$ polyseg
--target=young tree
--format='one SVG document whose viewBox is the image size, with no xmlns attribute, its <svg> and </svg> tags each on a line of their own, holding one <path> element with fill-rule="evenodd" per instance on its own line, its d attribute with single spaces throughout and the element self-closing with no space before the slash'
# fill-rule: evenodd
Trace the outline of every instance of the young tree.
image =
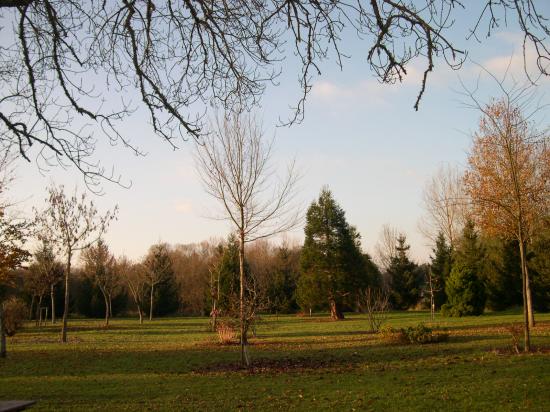
<svg viewBox="0 0 550 412">
<path fill-rule="evenodd" d="M 29 270 L 31 272 L 35 272 L 38 277 L 42 280 L 49 290 L 50 294 L 51 323 L 55 324 L 56 319 L 55 292 L 55 287 L 63 279 L 64 271 L 62 263 L 56 259 L 53 247 L 47 242 L 43 241 L 34 254 L 34 261 Z"/>
<path fill-rule="evenodd" d="M 483 106 L 470 94 L 474 106 L 481 114 L 479 130 L 474 137 L 473 146 L 468 158 L 469 165 L 465 178 L 465 183 L 474 208 L 473 215 L 477 223 L 486 233 L 516 239 L 519 247 L 523 284 L 525 323 L 524 331 L 525 339 L 525 350 L 529 352 L 529 327 L 534 324 L 529 274 L 527 262 L 528 247 L 538 222 L 548 214 L 550 194 L 550 156 L 547 144 L 547 136 L 538 132 L 530 119 L 533 111 L 533 91 L 524 87 L 508 90 L 499 82 L 504 97 Z"/>
<path fill-rule="evenodd" d="M 67 323 L 69 311 L 69 295 L 72 260 L 75 253 L 88 247 L 100 238 L 106 231 L 109 224 L 116 216 L 118 210 L 116 206 L 112 211 L 107 211 L 104 215 L 100 215 L 92 201 L 88 201 L 85 192 L 78 196 L 76 192 L 70 196 L 66 194 L 63 186 L 52 185 L 48 190 L 49 194 L 46 200 L 48 208 L 41 212 L 35 211 L 37 228 L 37 236 L 41 239 L 47 241 L 56 246 L 58 250 L 65 253 L 64 300 L 63 320 L 61 334 L 61 342 L 67 342 Z"/>
<path fill-rule="evenodd" d="M 153 320 L 153 315 L 155 311 L 155 291 L 160 295 L 160 291 L 157 290 L 159 286 L 172 281 L 174 273 L 168 244 L 164 243 L 159 243 L 150 247 L 148 255 L 147 255 L 143 263 L 146 269 L 148 286 L 150 295 L 149 304 L 149 320 Z"/>
<path fill-rule="evenodd" d="M 431 288 L 433 292 L 433 301 L 434 309 L 440 308 L 446 301 L 445 288 L 445 284 L 451 270 L 452 262 L 453 249 L 447 242 L 445 237 L 441 231 L 436 240 L 434 249 L 432 249 L 432 253 L 430 265 L 430 278 Z"/>
<path fill-rule="evenodd" d="M 465 226 L 456 251 L 451 271 L 445 286 L 445 290 L 448 302 L 442 306 L 442 314 L 450 316 L 456 316 L 479 315 L 483 313 L 486 299 L 485 287 L 480 276 L 483 266 L 485 255 L 485 250 L 481 244 L 472 221 L 467 221 Z"/>
<path fill-rule="evenodd" d="M 147 275 L 147 270 L 143 263 L 132 263 L 127 257 L 122 257 L 116 260 L 116 269 L 122 279 L 126 282 L 127 288 L 136 306 L 138 312 L 140 324 L 141 326 L 143 323 L 144 309 L 144 303 L 146 298 L 147 284 L 148 286 Z"/>
<path fill-rule="evenodd" d="M 119 274 L 116 268 L 116 262 L 114 257 L 110 252 L 106 243 L 100 238 L 97 243 L 83 250 L 81 257 L 83 264 L 84 275 L 91 279 L 100 290 L 103 296 L 105 305 L 105 326 L 109 326 L 109 320 L 112 315 L 112 299 L 117 287 L 119 286 Z"/>
<path fill-rule="evenodd" d="M 247 341 L 245 319 L 245 243 L 286 231 L 294 227 L 299 222 L 297 210 L 291 208 L 294 195 L 294 189 L 297 178 L 293 163 L 288 169 L 287 177 L 277 182 L 274 181 L 274 172 L 270 166 L 272 144 L 265 142 L 261 126 L 252 114 L 230 115 L 226 114 L 223 118 L 216 118 L 212 132 L 204 138 L 203 144 L 197 147 L 196 156 L 196 167 L 207 192 L 219 202 L 223 209 L 222 216 L 229 221 L 235 229 L 239 242 L 240 324 L 241 362 L 249 364 L 246 349 Z"/>
<path fill-rule="evenodd" d="M 418 265 L 409 259 L 408 252 L 411 246 L 406 243 L 406 238 L 404 234 L 400 234 L 396 240 L 396 255 L 392 258 L 388 269 L 391 285 L 390 300 L 394 309 L 407 309 L 417 303 L 420 297 L 420 286 L 421 281 L 419 278 Z"/>
<path fill-rule="evenodd" d="M 355 293 L 367 286 L 367 280 L 365 263 L 360 248 L 360 237 L 354 227 L 350 226 L 346 220 L 344 210 L 337 204 L 328 188 L 323 188 L 317 201 L 313 202 L 308 209 L 306 217 L 305 234 L 305 239 L 301 255 L 301 279 L 299 283 L 299 289 L 308 288 L 314 288 L 309 291 L 298 291 L 302 298 L 309 295 L 308 301 L 314 294 L 317 305 L 322 301 L 328 302 L 332 319 L 338 320 L 344 318 L 342 307 L 351 300 Z"/>
</svg>

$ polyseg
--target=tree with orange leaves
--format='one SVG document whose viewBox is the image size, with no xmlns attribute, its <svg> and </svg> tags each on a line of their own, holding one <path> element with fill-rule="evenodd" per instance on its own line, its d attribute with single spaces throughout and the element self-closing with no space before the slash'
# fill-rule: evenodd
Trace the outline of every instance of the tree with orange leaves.
<svg viewBox="0 0 550 412">
<path fill-rule="evenodd" d="M 529 276 L 527 265 L 527 250 L 534 231 L 541 219 L 548 214 L 550 170 L 547 136 L 537 131 L 529 115 L 525 114 L 522 99 L 530 96 L 525 89 L 516 89 L 500 99 L 483 106 L 477 105 L 482 114 L 478 131 L 474 136 L 473 146 L 468 158 L 468 169 L 465 175 L 466 188 L 473 204 L 473 217 L 478 225 L 488 234 L 517 239 L 520 253 L 523 291 L 525 330 L 525 351 L 530 351 L 529 327 L 534 325 Z"/>
</svg>

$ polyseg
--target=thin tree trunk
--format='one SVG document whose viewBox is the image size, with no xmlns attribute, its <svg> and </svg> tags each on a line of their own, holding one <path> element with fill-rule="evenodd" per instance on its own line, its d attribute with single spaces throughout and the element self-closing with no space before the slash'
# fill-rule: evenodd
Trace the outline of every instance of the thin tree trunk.
<svg viewBox="0 0 550 412">
<path fill-rule="evenodd" d="M 522 274 L 522 281 L 523 301 L 524 323 L 524 351 L 529 353 L 530 349 L 529 313 L 528 308 L 527 283 L 527 278 L 525 258 L 525 253 L 523 240 L 521 234 L 519 237 L 519 243 Z"/>
<path fill-rule="evenodd" d="M 43 295 L 40 295 L 39 298 L 36 311 L 36 326 L 40 326 L 41 322 L 41 305 L 43 297 Z"/>
<path fill-rule="evenodd" d="M 531 290 L 530 283 L 530 278 L 527 263 L 525 263 L 525 267 L 526 287 L 527 307 L 529 319 L 529 326 L 534 328 L 535 324 L 535 320 L 533 306 Z"/>
<path fill-rule="evenodd" d="M 109 315 L 111 319 L 113 317 L 112 306 L 112 295 L 110 294 L 108 295 L 109 307 Z"/>
<path fill-rule="evenodd" d="M 138 304 L 137 303 L 139 318 L 140 325 L 143 325 L 143 311 L 140 305 Z"/>
<path fill-rule="evenodd" d="M 51 323 L 54 324 L 55 324 L 56 319 L 55 310 L 55 301 L 54 286 L 52 283 L 50 286 L 51 310 Z"/>
<path fill-rule="evenodd" d="M 242 231 L 240 232 L 239 253 L 239 260 L 240 282 L 240 335 L 241 357 L 241 363 L 247 366 L 249 365 L 249 361 L 246 352 L 247 339 L 246 335 L 245 320 L 245 312 L 244 308 L 245 302 L 244 289 L 245 291 L 244 284 L 245 280 L 244 273 L 244 232 Z"/>
<path fill-rule="evenodd" d="M 5 335 L 3 323 L 3 305 L 1 301 L 0 302 L 0 358 L 5 358 L 7 353 L 6 335 Z"/>
<path fill-rule="evenodd" d="M 29 313 L 29 321 L 32 321 L 34 310 L 35 296 L 34 293 L 31 299 L 31 303 Z"/>
<path fill-rule="evenodd" d="M 66 344 L 67 340 L 67 323 L 69 308 L 69 281 L 71 266 L 72 250 L 69 250 L 67 257 L 67 269 L 65 273 L 65 280 L 64 303 L 64 308 L 62 326 L 62 334 L 61 341 Z"/>
<path fill-rule="evenodd" d="M 105 322 L 104 326 L 106 327 L 109 326 L 109 304 L 107 294 L 102 291 L 104 297 L 105 307 Z"/>
<path fill-rule="evenodd" d="M 149 320 L 152 321 L 153 317 L 153 313 L 154 295 L 154 283 L 151 284 L 150 297 L 150 307 L 149 316 Z"/>
</svg>

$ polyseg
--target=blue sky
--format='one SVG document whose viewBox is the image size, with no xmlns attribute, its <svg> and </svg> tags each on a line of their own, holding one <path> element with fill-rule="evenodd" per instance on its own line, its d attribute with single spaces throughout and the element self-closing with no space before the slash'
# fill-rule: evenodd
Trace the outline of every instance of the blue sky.
<svg viewBox="0 0 550 412">
<path fill-rule="evenodd" d="M 323 185 L 328 185 L 347 214 L 348 221 L 359 228 L 365 250 L 372 252 L 383 224 L 389 223 L 408 236 L 413 258 L 423 262 L 429 257 L 430 245 L 417 229 L 418 220 L 422 216 L 421 199 L 424 184 L 443 162 L 464 167 L 472 133 L 477 128 L 478 113 L 464 108 L 461 103 L 459 75 L 466 84 L 475 85 L 481 69 L 469 60 L 459 72 L 451 71 L 441 59 L 437 61 L 418 113 L 412 109 L 419 89 L 423 61 L 415 61 L 409 68 L 409 75 L 401 85 L 380 85 L 369 70 L 364 58 L 368 44 L 351 37 L 344 39 L 345 50 L 354 56 L 344 62 L 343 72 L 332 62 L 327 62 L 308 99 L 304 122 L 290 127 L 276 127 L 277 119 L 290 115 L 289 106 L 295 103 L 299 92 L 294 73 L 285 73 L 280 86 L 269 88 L 257 113 L 262 117 L 267 136 L 276 135 L 274 164 L 282 167 L 294 158 L 302 176 L 299 186 L 298 200 L 305 208 L 318 194 Z M 106 238 L 114 254 L 140 258 L 154 242 L 187 243 L 228 235 L 230 224 L 207 218 L 216 211 L 216 203 L 205 194 L 195 173 L 191 156 L 193 142 L 182 143 L 179 150 L 174 150 L 152 133 L 144 117 L 138 113 L 126 123 L 123 131 L 149 155 L 139 159 L 126 149 L 105 145 L 98 148 L 97 156 L 107 165 L 114 164 L 125 179 L 133 181 L 129 190 L 109 183 L 103 184 L 104 196 L 93 198 L 101 210 L 119 204 L 119 220 L 112 224 Z M 469 58 L 501 76 L 513 57 L 509 72 L 518 79 L 524 80 L 520 35 L 511 27 L 478 44 L 459 37 L 459 44 L 469 47 Z M 10 195 L 29 216 L 33 207 L 43 208 L 47 186 L 53 181 L 83 188 L 82 177 L 74 170 L 55 169 L 42 176 L 34 165 L 20 162 L 17 172 L 17 182 Z M 482 75 L 478 95 L 484 101 L 497 93 L 494 83 Z M 543 78 L 540 84 L 541 95 L 548 91 L 549 80 Z M 288 236 L 301 240 L 304 228 L 298 228 Z"/>
</svg>

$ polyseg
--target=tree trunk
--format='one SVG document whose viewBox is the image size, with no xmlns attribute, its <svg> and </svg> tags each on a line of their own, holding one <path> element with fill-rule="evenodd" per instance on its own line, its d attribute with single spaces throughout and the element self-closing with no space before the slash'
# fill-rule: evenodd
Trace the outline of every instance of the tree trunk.
<svg viewBox="0 0 550 412">
<path fill-rule="evenodd" d="M 245 312 L 244 307 L 245 303 L 244 286 L 245 279 L 244 274 L 244 232 L 242 231 L 240 232 L 239 253 L 239 261 L 240 283 L 240 335 L 241 357 L 241 363 L 247 366 L 249 365 L 248 357 L 246 351 L 247 340 L 245 324 Z"/>
<path fill-rule="evenodd" d="M 530 278 L 527 263 L 525 263 L 525 267 L 526 287 L 527 307 L 529 319 L 529 326 L 534 328 L 535 324 L 535 320 L 533 306 L 531 290 L 530 283 Z"/>
<path fill-rule="evenodd" d="M 112 306 L 112 295 L 110 294 L 108 295 L 109 309 L 109 317 L 111 318 L 113 317 Z"/>
<path fill-rule="evenodd" d="M 143 325 L 143 311 L 140 305 L 138 304 L 137 303 L 139 318 L 140 325 Z"/>
<path fill-rule="evenodd" d="M 54 324 L 55 324 L 56 319 L 55 310 L 55 301 L 54 288 L 54 284 L 50 285 L 50 289 L 51 307 L 51 323 Z"/>
<path fill-rule="evenodd" d="M 32 321 L 34 310 L 33 312 L 34 308 L 35 296 L 34 293 L 31 299 L 31 303 L 29 313 L 29 321 Z"/>
<path fill-rule="evenodd" d="M 62 324 L 62 332 L 61 341 L 65 344 L 67 341 L 67 321 L 69 309 L 69 281 L 71 266 L 72 250 L 69 250 L 67 254 L 67 267 L 65 273 L 65 280 L 64 303 L 64 308 Z"/>
<path fill-rule="evenodd" d="M 149 320 L 152 321 L 153 317 L 153 313 L 154 295 L 154 283 L 151 284 L 150 299 L 150 307 L 149 316 Z"/>
<path fill-rule="evenodd" d="M 7 353 L 6 336 L 4 331 L 3 320 L 3 310 L 2 303 L 0 300 L 0 358 L 5 358 Z"/>
<path fill-rule="evenodd" d="M 107 327 L 109 326 L 109 303 L 107 294 L 102 291 L 104 297 L 105 307 L 105 321 L 104 326 Z"/>
<path fill-rule="evenodd" d="M 331 318 L 334 320 L 340 320 L 344 319 L 344 315 L 339 306 L 335 300 L 331 298 L 329 301 L 330 306 Z"/>
<path fill-rule="evenodd" d="M 521 263 L 522 281 L 523 302 L 524 324 L 524 351 L 529 353 L 530 349 L 530 333 L 529 328 L 530 326 L 529 317 L 527 289 L 528 274 L 526 272 L 526 260 L 523 240 L 520 234 L 519 240 L 520 256 Z"/>
<path fill-rule="evenodd" d="M 43 295 L 40 295 L 38 301 L 36 312 L 36 326 L 40 326 L 42 320 L 41 317 L 41 305 L 43 297 Z"/>
</svg>

